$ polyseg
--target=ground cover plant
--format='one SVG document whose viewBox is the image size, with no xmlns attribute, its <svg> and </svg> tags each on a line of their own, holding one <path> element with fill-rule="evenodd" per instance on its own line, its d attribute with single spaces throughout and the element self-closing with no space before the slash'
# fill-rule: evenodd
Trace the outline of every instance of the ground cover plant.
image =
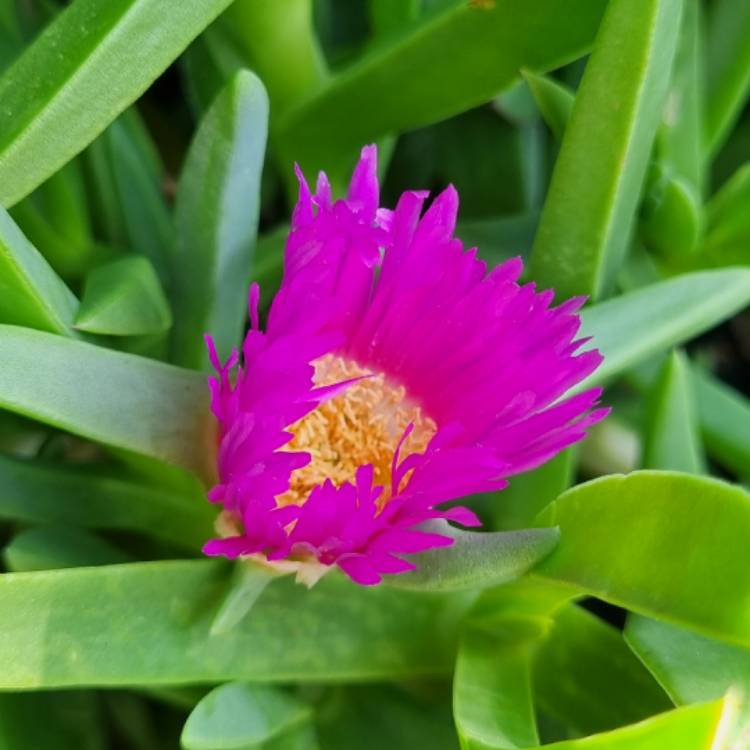
<svg viewBox="0 0 750 750">
<path fill-rule="evenodd" d="M 0 0 L 0 725 L 0 749 L 337 750 L 341 748 L 738 750 L 750 746 L 750 354 L 750 115 L 750 6 L 742 0 L 117 0 Z"/>
</svg>

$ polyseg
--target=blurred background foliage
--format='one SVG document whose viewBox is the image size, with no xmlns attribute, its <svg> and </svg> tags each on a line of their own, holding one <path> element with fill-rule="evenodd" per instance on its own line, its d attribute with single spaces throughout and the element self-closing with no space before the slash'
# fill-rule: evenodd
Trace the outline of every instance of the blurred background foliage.
<svg viewBox="0 0 750 750">
<path fill-rule="evenodd" d="M 523 748 L 559 741 L 558 748 L 742 748 L 748 712 L 740 697 L 750 686 L 750 507 L 746 490 L 750 469 L 750 6 L 745 0 L 267 0 L 0 0 L 0 202 L 0 474 L 0 536 L 4 547 L 0 600 L 0 748 L 186 750 L 342 748 Z M 607 356 L 601 374 L 613 413 L 580 448 L 517 480 L 501 496 L 471 500 L 493 533 L 558 526 L 560 545 L 538 565 L 558 538 L 548 529 L 487 538 L 489 552 L 469 591 L 443 591 L 434 581 L 465 580 L 466 560 L 430 563 L 415 593 L 388 586 L 365 592 L 334 576 L 309 593 L 280 581 L 242 624 L 219 636 L 209 634 L 212 614 L 233 588 L 227 566 L 199 559 L 215 513 L 203 497 L 213 471 L 212 435 L 206 425 L 203 332 L 211 329 L 224 356 L 242 336 L 247 284 L 259 280 L 267 304 L 280 279 L 283 247 L 296 188 L 291 165 L 326 170 L 339 193 L 363 143 L 379 144 L 384 203 L 391 206 L 404 189 L 457 187 L 461 196 L 459 236 L 491 264 L 521 254 L 529 277 L 561 295 L 588 294 L 582 325 Z"/>
</svg>

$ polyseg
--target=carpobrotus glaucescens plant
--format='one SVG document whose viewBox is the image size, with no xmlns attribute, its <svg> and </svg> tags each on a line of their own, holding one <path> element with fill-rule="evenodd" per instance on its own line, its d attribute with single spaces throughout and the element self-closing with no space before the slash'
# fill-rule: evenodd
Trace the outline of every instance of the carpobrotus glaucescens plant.
<svg viewBox="0 0 750 750">
<path fill-rule="evenodd" d="M 403 573 L 415 565 L 401 556 L 451 544 L 451 537 L 419 527 L 430 519 L 445 519 L 467 527 L 480 525 L 477 516 L 465 506 L 442 506 L 465 495 L 503 489 L 509 476 L 536 467 L 582 437 L 589 426 L 604 417 L 607 409 L 593 409 L 601 392 L 598 388 L 561 400 L 566 391 L 589 375 L 602 360 L 596 349 L 578 353 L 586 341 L 578 338 L 580 297 L 551 308 L 553 291 L 536 292 L 533 284 L 518 285 L 521 259 L 512 259 L 491 270 L 454 236 L 459 195 L 449 186 L 421 216 L 426 192 L 404 192 L 394 210 L 380 209 L 375 146 L 364 147 L 345 200 L 333 201 L 327 176 L 321 172 L 313 195 L 299 169 L 300 192 L 287 242 L 283 283 L 272 303 L 265 332 L 259 328 L 259 287 L 250 290 L 251 327 L 241 350 L 222 365 L 208 337 L 216 378 L 211 378 L 212 408 L 220 426 L 219 484 L 210 491 L 210 500 L 224 506 L 218 525 L 221 535 L 204 546 L 205 553 L 233 558 L 253 555 L 265 562 L 283 561 L 308 583 L 335 564 L 359 584 L 378 584 L 383 574 Z"/>
</svg>

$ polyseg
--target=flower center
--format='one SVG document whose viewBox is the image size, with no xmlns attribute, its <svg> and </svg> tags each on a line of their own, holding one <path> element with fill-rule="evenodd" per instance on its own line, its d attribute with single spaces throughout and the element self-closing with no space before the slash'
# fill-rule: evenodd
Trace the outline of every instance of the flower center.
<svg viewBox="0 0 750 750">
<path fill-rule="evenodd" d="M 292 473 L 289 490 L 276 498 L 280 505 L 304 503 L 313 488 L 329 479 L 337 486 L 353 481 L 359 465 L 370 464 L 374 467 L 374 484 L 385 487 L 378 503 L 382 507 L 391 496 L 391 472 L 394 453 L 408 425 L 413 424 L 414 428 L 401 447 L 400 460 L 413 453 L 423 452 L 438 429 L 434 421 L 423 413 L 419 405 L 409 399 L 403 386 L 393 384 L 381 373 L 372 374 L 355 363 L 335 355 L 328 354 L 314 361 L 316 386 L 321 387 L 361 376 L 370 375 L 350 385 L 342 394 L 328 400 L 291 426 L 289 430 L 295 436 L 283 449 L 291 451 L 305 451 L 311 455 L 311 463 Z"/>
</svg>

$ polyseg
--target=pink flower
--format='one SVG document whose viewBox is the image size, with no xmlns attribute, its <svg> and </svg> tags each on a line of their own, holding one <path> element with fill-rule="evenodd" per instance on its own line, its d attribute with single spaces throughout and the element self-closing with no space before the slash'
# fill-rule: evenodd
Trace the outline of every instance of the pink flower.
<svg viewBox="0 0 750 750">
<path fill-rule="evenodd" d="M 464 526 L 480 525 L 469 508 L 443 505 L 465 495 L 502 489 L 511 475 L 535 468 L 584 436 L 587 427 L 606 416 L 606 409 L 594 409 L 600 388 L 561 400 L 566 391 L 594 371 L 603 358 L 594 350 L 577 353 L 586 340 L 575 340 L 583 298 L 571 299 L 552 309 L 552 291 L 536 292 L 533 284 L 518 285 L 523 263 L 516 257 L 491 270 L 453 236 L 459 199 L 453 186 L 443 191 L 421 217 L 425 192 L 405 192 L 393 211 L 380 208 L 375 146 L 366 146 L 354 172 L 346 200 L 333 201 L 327 177 L 321 172 L 313 195 L 298 168 L 300 190 L 286 247 L 284 281 L 271 306 L 265 333 L 259 327 L 257 284 L 250 288 L 251 327 L 241 350 L 222 365 L 209 336 L 207 342 L 217 376 L 209 379 L 213 411 L 220 426 L 219 483 L 208 496 L 223 507 L 219 525 L 221 537 L 207 543 L 204 553 L 229 557 L 252 556 L 266 563 L 288 566 L 309 583 L 335 563 L 358 584 L 378 584 L 383 574 L 401 573 L 415 567 L 401 556 L 451 544 L 452 538 L 420 528 L 429 519 L 446 519 Z"/>
</svg>

